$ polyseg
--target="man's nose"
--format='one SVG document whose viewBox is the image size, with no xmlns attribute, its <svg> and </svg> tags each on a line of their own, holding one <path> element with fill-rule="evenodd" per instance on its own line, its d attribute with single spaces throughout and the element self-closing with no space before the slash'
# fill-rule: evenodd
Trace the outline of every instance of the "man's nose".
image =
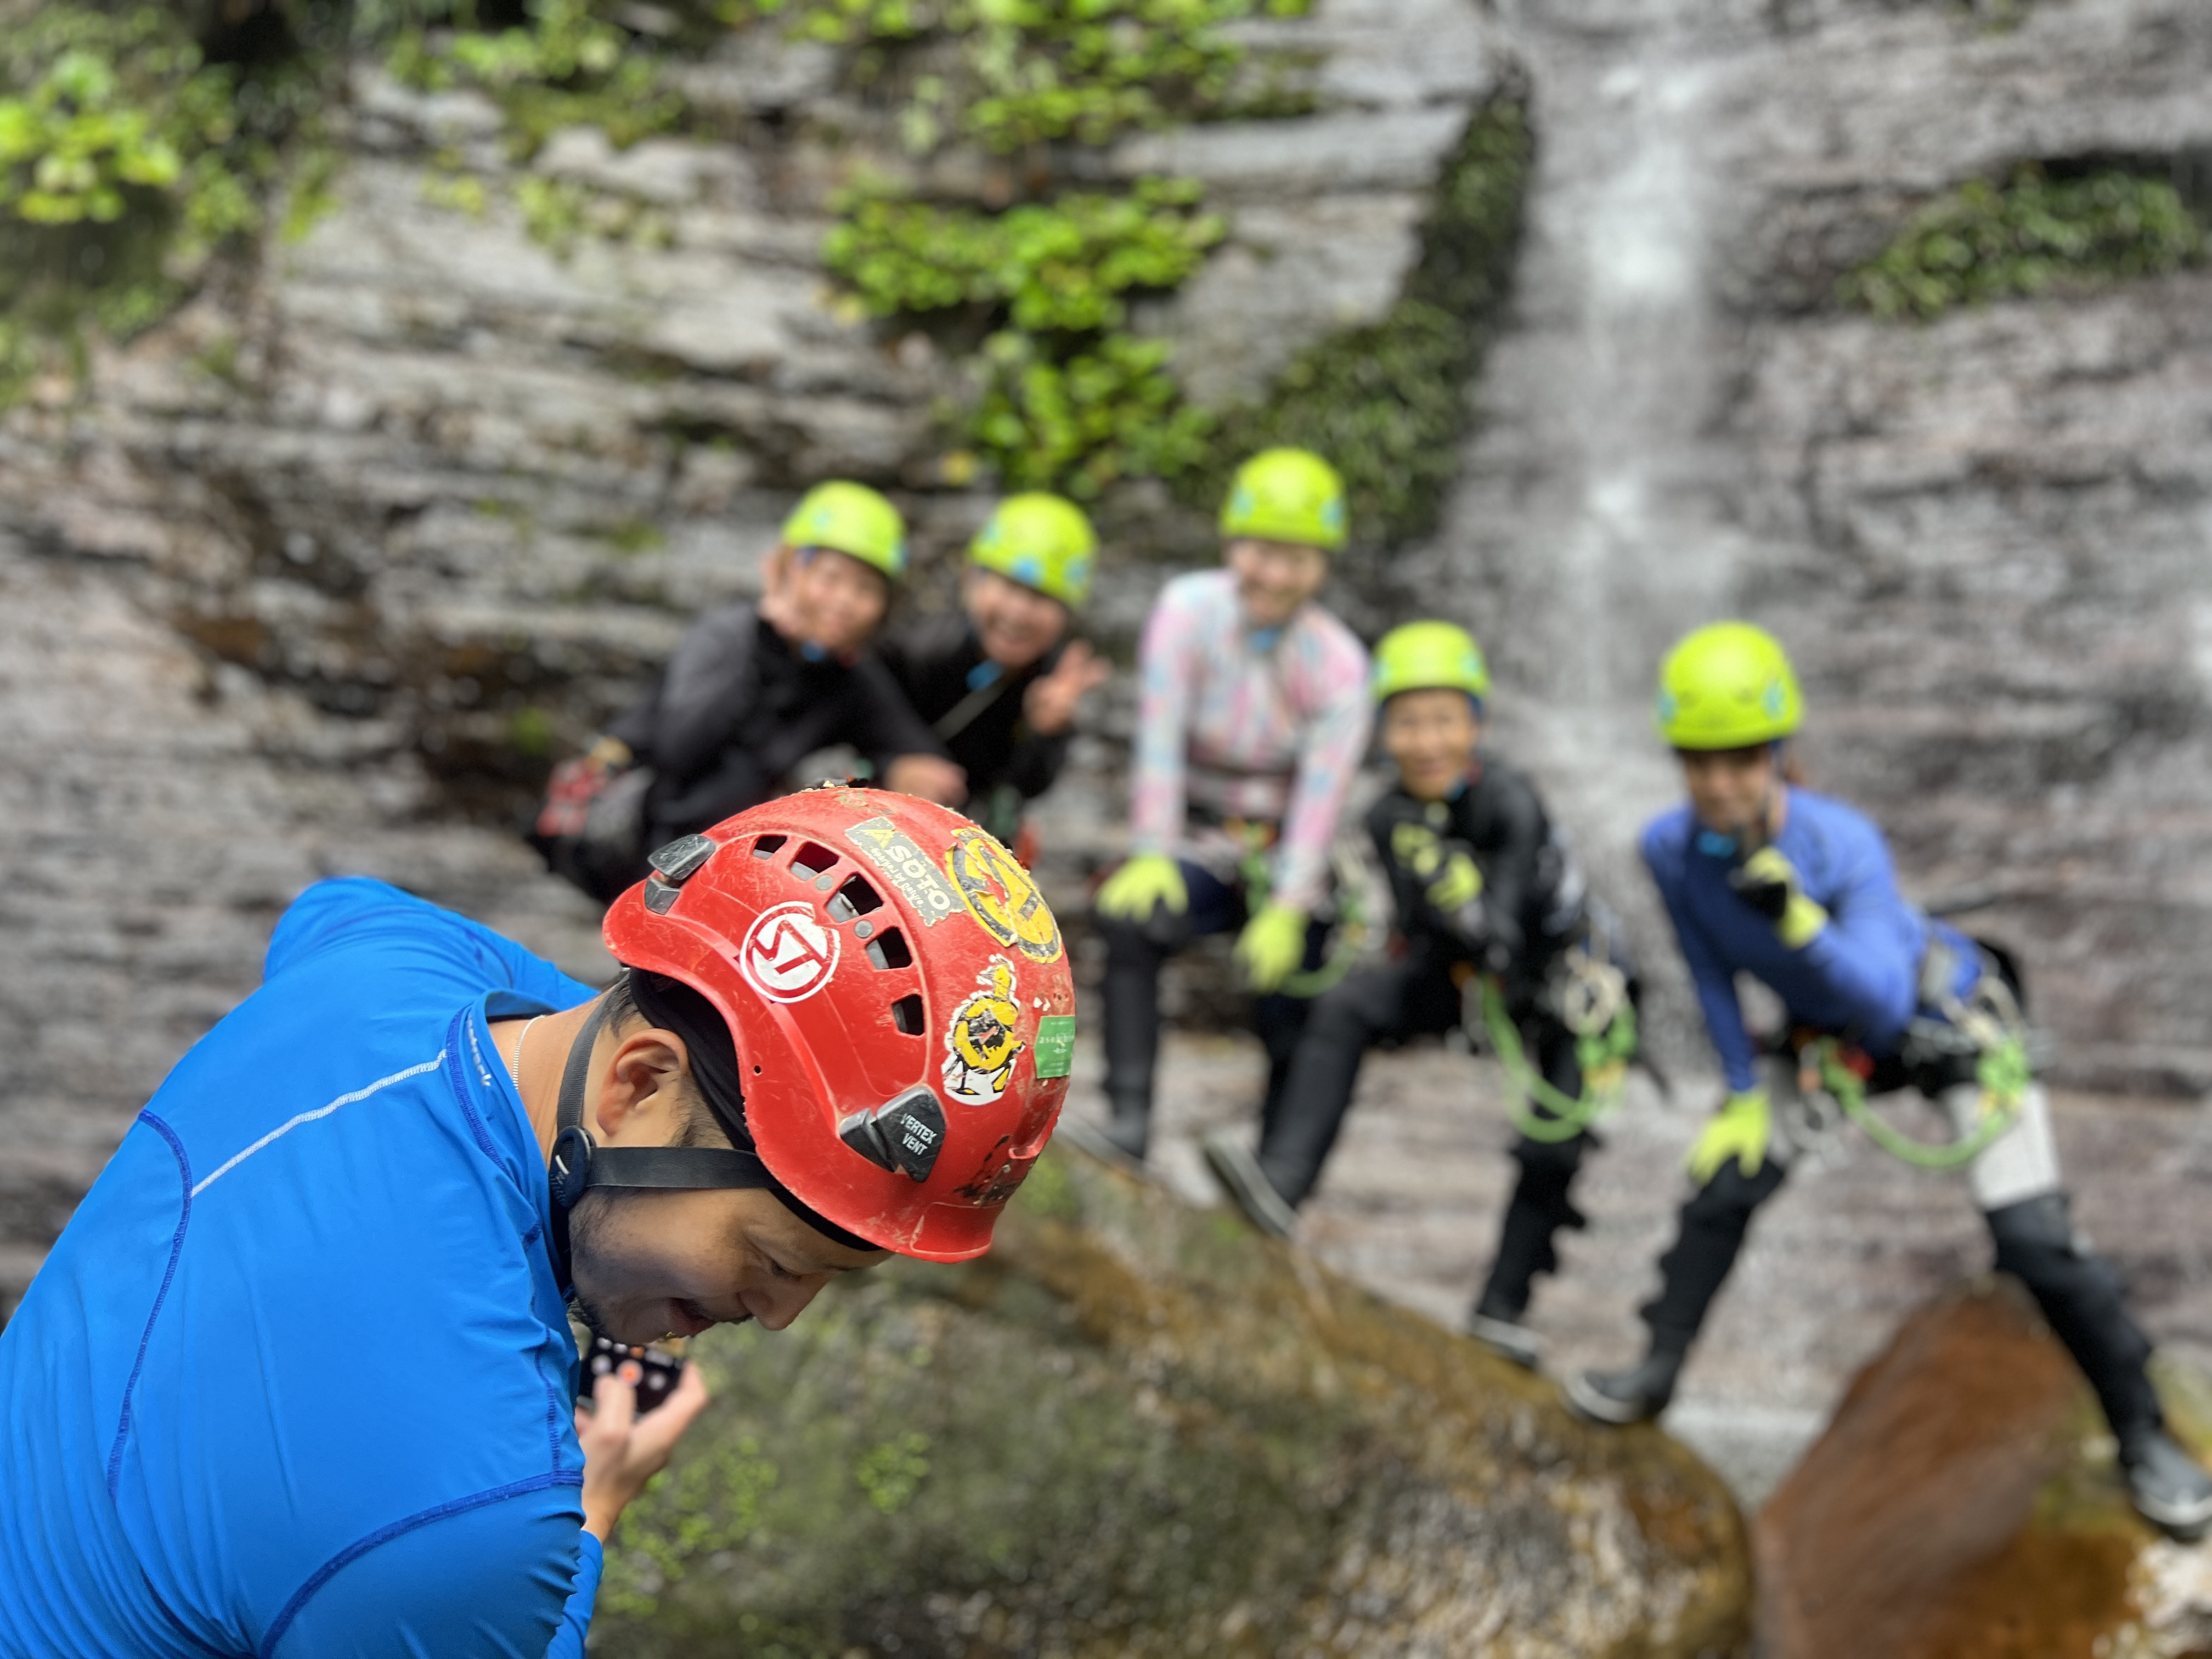
<svg viewBox="0 0 2212 1659">
<path fill-rule="evenodd" d="M 787 1328 L 811 1303 L 826 1282 L 828 1275 L 807 1275 L 788 1282 L 781 1282 L 757 1291 L 749 1291 L 745 1299 L 753 1310 L 757 1322 L 769 1330 L 780 1331 Z"/>
</svg>

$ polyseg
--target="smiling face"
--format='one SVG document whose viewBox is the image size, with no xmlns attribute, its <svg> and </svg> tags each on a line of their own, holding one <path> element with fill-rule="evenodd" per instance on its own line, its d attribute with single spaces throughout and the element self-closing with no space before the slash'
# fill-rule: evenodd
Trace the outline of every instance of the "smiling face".
<svg viewBox="0 0 2212 1659">
<path fill-rule="evenodd" d="M 1017 672 L 1038 660 L 1066 634 L 1069 611 L 1059 602 L 991 570 L 970 565 L 963 576 L 963 596 L 967 613 L 987 657 L 1004 670 Z"/>
<path fill-rule="evenodd" d="M 1754 826 L 1767 826 L 1775 807 L 1778 781 L 1775 747 L 1764 744 L 1749 747 L 1715 750 L 1677 750 L 1693 812 L 1702 826 L 1724 835 L 1741 836 Z"/>
<path fill-rule="evenodd" d="M 785 1329 L 835 1274 L 870 1267 L 886 1259 L 889 1253 L 857 1251 L 830 1240 L 798 1218 L 771 1193 L 757 1189 L 655 1192 L 599 1188 L 586 1194 L 570 1215 L 576 1304 L 594 1330 L 621 1342 L 641 1346 L 666 1334 L 691 1336 L 715 1323 L 756 1320 L 770 1330 Z"/>
<path fill-rule="evenodd" d="M 890 582 L 881 571 L 857 558 L 827 548 L 788 551 L 781 574 L 785 601 L 797 636 L 835 654 L 849 653 L 864 646 L 882 620 L 890 602 Z"/>
<path fill-rule="evenodd" d="M 1427 688 L 1395 693 L 1385 704 L 1381 720 L 1382 743 L 1399 770 L 1401 785 L 1415 799 L 1425 801 L 1444 800 L 1467 776 L 1482 733 L 1482 724 L 1468 694 L 1452 688 Z"/>
<path fill-rule="evenodd" d="M 889 1251 L 854 1249 L 832 1241 L 799 1218 L 773 1193 L 762 1189 L 647 1190 L 599 1188 L 588 1191 L 569 1212 L 573 1281 L 578 1308 L 596 1332 L 626 1344 L 643 1344 L 667 1334 L 692 1335 L 714 1323 L 756 1320 L 772 1330 L 787 1327 L 834 1273 L 865 1269 L 888 1258 Z M 611 1148 L 728 1145 L 699 1091 L 683 1038 L 632 1015 L 596 1041 L 592 1060 L 600 1084 L 585 1117 L 599 1145 Z"/>
<path fill-rule="evenodd" d="M 1328 556 L 1321 549 L 1297 544 L 1241 537 L 1227 544 L 1224 561 L 1237 580 L 1239 601 L 1246 620 L 1254 628 L 1267 629 L 1286 625 L 1303 605 L 1317 595 L 1327 580 L 1329 569 Z"/>
</svg>

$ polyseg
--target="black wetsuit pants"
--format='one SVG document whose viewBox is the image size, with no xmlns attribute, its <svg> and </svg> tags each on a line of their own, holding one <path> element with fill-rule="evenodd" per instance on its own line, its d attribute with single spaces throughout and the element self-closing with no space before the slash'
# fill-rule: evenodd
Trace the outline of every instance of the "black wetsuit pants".
<svg viewBox="0 0 2212 1659">
<path fill-rule="evenodd" d="M 1462 994 L 1444 966 L 1414 958 L 1355 972 L 1315 1001 L 1290 1065 L 1288 1082 L 1263 1119 L 1259 1160 L 1272 1185 L 1291 1204 L 1301 1203 L 1315 1185 L 1349 1109 L 1362 1056 L 1374 1044 L 1448 1031 L 1462 1023 Z M 1555 1142 L 1519 1136 L 1511 1153 L 1522 1168 L 1502 1224 L 1498 1254 L 1478 1307 L 1491 1316 L 1516 1320 L 1525 1310 L 1534 1274 L 1557 1269 L 1553 1237 L 1560 1227 L 1579 1228 L 1585 1220 L 1569 1201 L 1568 1190 L 1590 1136 L 1584 1133 Z M 1516 1020 L 1547 1080 L 1564 1095 L 1578 1097 L 1583 1085 L 1572 1036 L 1555 1021 L 1530 1009 Z"/>
<path fill-rule="evenodd" d="M 2161 1423 L 2161 1413 L 2145 1369 L 2152 1346 L 2124 1307 L 2122 1285 L 2115 1271 L 2075 1240 L 2064 1194 L 2051 1193 L 1984 1212 L 1995 1246 L 1995 1267 L 2021 1280 L 2093 1387 L 2116 1436 Z M 1736 1258 L 1756 1208 L 1782 1186 L 1785 1170 L 1770 1159 L 1747 1178 L 1733 1158 L 1682 1206 L 1678 1239 L 1661 1260 L 1662 1288 L 1641 1310 L 1656 1351 L 1686 1352 Z"/>
<path fill-rule="evenodd" d="M 1115 1118 L 1124 1125 L 1149 1120 L 1160 1030 L 1158 983 L 1162 965 L 1196 937 L 1241 929 L 1249 917 L 1242 884 L 1225 883 L 1199 865 L 1179 860 L 1189 901 L 1185 913 L 1175 915 L 1161 906 L 1143 923 L 1098 915 L 1095 922 L 1108 947 L 1103 988 L 1106 1090 Z M 1306 1000 L 1273 993 L 1254 999 L 1252 1021 L 1269 1060 L 1266 1110 L 1273 1111 L 1310 1005 Z M 1310 971 L 1326 954 L 1329 930 L 1318 920 L 1309 927 L 1304 966 Z"/>
</svg>

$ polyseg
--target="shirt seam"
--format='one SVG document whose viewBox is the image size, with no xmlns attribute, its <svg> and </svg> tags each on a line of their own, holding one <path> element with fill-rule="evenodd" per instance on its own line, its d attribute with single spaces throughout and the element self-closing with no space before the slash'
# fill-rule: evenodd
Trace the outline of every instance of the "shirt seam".
<svg viewBox="0 0 2212 1659">
<path fill-rule="evenodd" d="M 375 1548 L 437 1521 L 479 1509 L 512 1498 L 561 1486 L 581 1486 L 581 1474 L 554 1472 L 538 1475 L 434 1505 L 380 1528 L 337 1553 L 301 1585 L 277 1615 L 256 1650 L 258 1659 L 270 1659 L 282 1638 L 309 1601 L 340 1571 Z"/>
<path fill-rule="evenodd" d="M 193 1191 L 189 1157 L 174 1129 L 149 1110 L 142 1110 L 137 1121 L 153 1128 L 167 1144 L 178 1164 L 181 1184 L 180 1213 L 171 1243 L 167 1268 L 146 1322 L 131 1372 L 123 1392 L 117 1427 L 107 1463 L 106 1486 L 111 1502 L 114 1502 L 119 1483 L 120 1462 L 131 1425 L 131 1404 L 136 1385 L 143 1370 L 153 1331 L 176 1273 L 191 1217 Z"/>
</svg>

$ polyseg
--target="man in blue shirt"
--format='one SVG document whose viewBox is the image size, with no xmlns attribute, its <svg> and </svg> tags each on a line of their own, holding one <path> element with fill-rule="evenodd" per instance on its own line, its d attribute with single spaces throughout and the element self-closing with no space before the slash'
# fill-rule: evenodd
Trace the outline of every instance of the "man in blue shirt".
<svg viewBox="0 0 2212 1659">
<path fill-rule="evenodd" d="M 1753 1212 L 1778 1189 L 1806 1131 L 1801 1079 L 1808 1074 L 1895 1150 L 1935 1166 L 1961 1165 L 1996 1244 L 1996 1267 L 2020 1278 L 2097 1392 L 2138 1510 L 2184 1536 L 2212 1525 L 2212 1480 L 2170 1436 L 2145 1368 L 2151 1346 L 2126 1311 L 2117 1276 L 2072 1231 L 2044 1091 L 2030 1078 L 2020 1038 L 2019 985 L 2008 962 L 1904 902 L 1880 830 L 1854 809 L 1787 782 L 1780 748 L 1799 725 L 1802 697 L 1783 647 L 1761 629 L 1729 622 L 1697 630 L 1677 647 L 1662 670 L 1658 724 L 1681 760 L 1689 800 L 1650 824 L 1641 850 L 1675 928 L 1730 1093 L 1690 1153 L 1693 1193 L 1683 1207 L 1679 1238 L 1661 1261 L 1662 1291 L 1642 1311 L 1650 1335 L 1644 1361 L 1626 1371 L 1583 1373 L 1568 1382 L 1570 1402 L 1594 1420 L 1626 1424 L 1654 1415 L 1668 1402 L 1681 1364 L 1746 1237 Z M 1863 1111 L 1863 1092 L 1917 1087 L 1942 1107 L 1957 1138 L 1951 1149 L 1916 1148 Z M 1758 978 L 1783 1000 L 1794 1061 L 1761 1051 L 1747 1030 L 1735 984 L 1739 972 Z"/>
<path fill-rule="evenodd" d="M 705 1400 L 693 1377 L 653 1417 L 632 1422 L 626 1387 L 602 1383 L 599 1412 L 578 1421 L 569 1297 L 603 1334 L 629 1343 L 745 1319 L 785 1327 L 830 1277 L 903 1253 L 950 1261 L 974 1255 L 1048 1134 L 1066 1084 L 1054 1019 L 1072 1020 L 1072 993 L 1050 915 L 1007 890 L 964 819 L 904 797 L 836 788 L 768 805 L 656 853 L 655 875 L 615 903 L 605 931 L 628 974 L 600 997 L 486 929 L 373 881 L 325 882 L 293 905 L 271 939 L 264 985 L 183 1059 L 127 1133 L 0 1337 L 0 1656 L 579 1656 L 607 1533 Z M 885 1011 L 912 997 L 941 1031 L 996 963 L 1021 1006 L 998 1097 L 948 1124 L 933 1042 L 894 1030 Z M 1025 951 L 1003 951 L 994 926 L 1015 915 Z"/>
</svg>

